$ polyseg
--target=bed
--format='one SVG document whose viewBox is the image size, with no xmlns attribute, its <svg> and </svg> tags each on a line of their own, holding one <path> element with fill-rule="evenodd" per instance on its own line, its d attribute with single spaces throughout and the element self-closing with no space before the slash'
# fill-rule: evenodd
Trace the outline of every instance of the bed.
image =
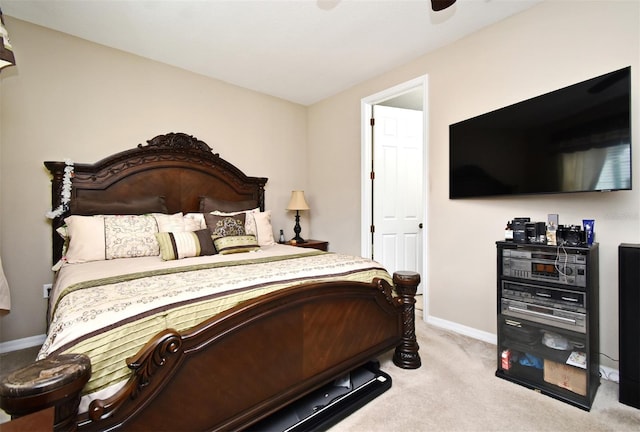
<svg viewBox="0 0 640 432">
<path fill-rule="evenodd" d="M 267 178 L 250 177 L 212 151 L 206 143 L 184 133 L 168 133 L 92 164 L 44 162 L 52 175 L 52 205 L 59 210 L 52 219 L 53 260 L 58 269 L 48 311 L 49 333 L 40 353 L 40 359 L 67 353 L 86 353 L 91 359 L 92 375 L 84 390 L 75 423 L 80 430 L 242 430 L 337 377 L 395 348 L 394 363 L 401 368 L 415 369 L 421 365 L 414 330 L 414 304 L 419 275 L 401 271 L 391 276 L 373 260 L 274 243 L 264 197 Z M 74 173 L 68 189 L 70 170 Z"/>
</svg>

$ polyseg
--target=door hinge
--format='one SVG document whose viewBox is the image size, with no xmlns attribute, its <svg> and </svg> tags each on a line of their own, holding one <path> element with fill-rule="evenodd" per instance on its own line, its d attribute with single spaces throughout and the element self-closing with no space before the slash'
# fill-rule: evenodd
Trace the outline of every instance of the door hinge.
<svg viewBox="0 0 640 432">
<path fill-rule="evenodd" d="M 375 126 L 375 120 L 376 119 L 372 118 L 370 120 L 370 126 L 373 126 L 371 127 Z"/>
<path fill-rule="evenodd" d="M 370 227 L 370 231 L 371 233 L 375 233 L 375 225 L 371 225 Z"/>
<path fill-rule="evenodd" d="M 370 173 L 370 180 L 375 180 L 375 173 L 376 172 L 372 171 Z"/>
</svg>

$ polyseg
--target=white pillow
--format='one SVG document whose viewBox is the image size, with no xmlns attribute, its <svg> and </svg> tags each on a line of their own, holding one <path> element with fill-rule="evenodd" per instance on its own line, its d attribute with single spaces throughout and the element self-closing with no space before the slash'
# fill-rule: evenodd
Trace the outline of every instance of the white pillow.
<svg viewBox="0 0 640 432">
<path fill-rule="evenodd" d="M 155 217 L 151 215 L 105 215 L 85 216 L 73 215 L 65 218 L 66 230 L 69 240 L 69 244 L 64 259 L 69 263 L 77 263 L 109 259 L 160 255 L 159 246 L 155 235 L 158 231 L 158 224 Z"/>
<path fill-rule="evenodd" d="M 152 213 L 157 223 L 158 227 L 158 232 L 180 232 L 185 231 L 184 227 L 183 215 L 181 212 L 170 215 L 158 213 Z"/>
<path fill-rule="evenodd" d="M 256 235 L 258 242 L 260 246 L 271 245 L 275 244 L 275 238 L 274 240 L 273 230 L 271 222 L 271 210 L 268 210 L 264 212 L 251 213 L 255 221 L 256 230 L 257 234 Z"/>
<path fill-rule="evenodd" d="M 205 218 L 203 213 L 186 213 L 183 219 L 185 231 L 198 231 L 202 229 L 207 229 Z"/>
<path fill-rule="evenodd" d="M 65 218 L 66 230 L 69 237 L 69 243 L 65 258 L 68 263 L 77 263 L 100 260 L 105 260 L 105 249 L 104 218 L 102 215 L 90 216 L 82 216 L 75 215 Z"/>
</svg>

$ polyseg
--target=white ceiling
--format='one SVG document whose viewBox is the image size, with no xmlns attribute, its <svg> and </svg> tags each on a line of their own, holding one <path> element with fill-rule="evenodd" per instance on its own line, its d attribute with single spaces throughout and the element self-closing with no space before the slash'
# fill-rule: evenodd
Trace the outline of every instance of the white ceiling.
<svg viewBox="0 0 640 432">
<path fill-rule="evenodd" d="M 439 12 L 432 12 L 429 0 L 386 1 L 380 0 L 262 0 L 256 1 L 234 0 L 0 0 L 3 14 L 224 81 L 304 105 L 309 105 L 340 92 L 360 82 L 376 76 L 532 6 L 543 0 L 458 0 L 454 6 Z M 17 62 L 19 63 L 19 42 L 12 38 Z"/>
</svg>

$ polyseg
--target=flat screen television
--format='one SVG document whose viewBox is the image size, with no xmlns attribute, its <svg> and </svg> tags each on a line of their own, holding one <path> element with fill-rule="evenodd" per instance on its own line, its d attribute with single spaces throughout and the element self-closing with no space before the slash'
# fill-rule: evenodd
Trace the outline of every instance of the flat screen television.
<svg viewBox="0 0 640 432">
<path fill-rule="evenodd" d="M 449 199 L 494 196 L 623 190 L 632 189 L 631 156 L 631 99 L 630 66 L 622 69 L 450 125 L 449 130 L 450 166 Z"/>
</svg>

